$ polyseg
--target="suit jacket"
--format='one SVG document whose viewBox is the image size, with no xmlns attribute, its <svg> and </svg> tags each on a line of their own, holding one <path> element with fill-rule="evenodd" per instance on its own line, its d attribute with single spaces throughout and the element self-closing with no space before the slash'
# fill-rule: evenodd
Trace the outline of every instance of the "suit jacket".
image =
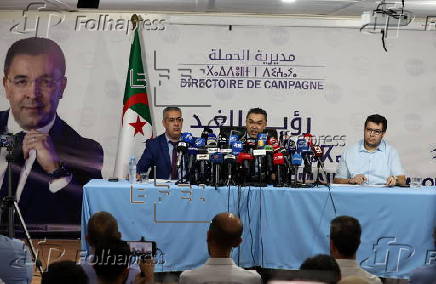
<svg viewBox="0 0 436 284">
<path fill-rule="evenodd" d="M 165 136 L 165 133 L 164 133 L 153 139 L 148 139 L 146 142 L 146 147 L 140 159 L 137 164 L 137 172 L 142 173 L 147 171 L 149 167 L 153 167 L 156 166 L 156 177 L 159 179 L 169 179 L 171 172 L 171 164 L 169 154 L 169 150 L 168 143 Z M 150 174 L 150 178 L 154 177 L 153 170 Z"/>
<path fill-rule="evenodd" d="M 55 148 L 60 160 L 64 165 L 72 174 L 72 181 L 66 186 L 53 194 L 49 189 L 49 177 L 39 164 L 37 160 L 33 163 L 32 169 L 28 177 L 20 198 L 19 207 L 26 223 L 35 224 L 49 223 L 54 224 L 80 224 L 81 217 L 82 195 L 82 187 L 91 179 L 102 179 L 101 171 L 103 162 L 103 150 L 100 144 L 91 139 L 87 139 L 82 137 L 65 122 L 57 116 L 53 125 L 49 132 Z M 5 133 L 9 112 L 7 111 L 0 111 L 0 133 Z M 7 183 L 7 173 L 5 173 L 2 186 L 0 190 L 0 197 L 6 196 L 8 192 Z M 11 172 L 19 175 L 22 165 Z"/>
</svg>

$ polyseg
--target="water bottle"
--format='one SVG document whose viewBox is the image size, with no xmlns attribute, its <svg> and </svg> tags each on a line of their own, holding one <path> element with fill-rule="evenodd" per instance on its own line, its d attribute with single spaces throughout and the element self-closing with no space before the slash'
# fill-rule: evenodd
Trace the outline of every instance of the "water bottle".
<svg viewBox="0 0 436 284">
<path fill-rule="evenodd" d="M 136 164 L 135 157 L 133 156 L 131 156 L 129 160 L 128 167 L 129 167 L 128 172 L 129 170 L 129 182 L 133 184 L 134 183 L 136 182 Z"/>
</svg>

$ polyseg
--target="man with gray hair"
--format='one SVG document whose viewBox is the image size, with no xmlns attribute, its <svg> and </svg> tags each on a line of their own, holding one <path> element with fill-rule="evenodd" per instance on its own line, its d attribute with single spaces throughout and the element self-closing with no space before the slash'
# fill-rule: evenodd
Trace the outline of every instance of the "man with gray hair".
<svg viewBox="0 0 436 284">
<path fill-rule="evenodd" d="M 177 152 L 176 150 L 177 144 L 180 139 L 183 122 L 181 109 L 177 107 L 166 107 L 163 111 L 163 117 L 162 122 L 165 132 L 157 137 L 146 141 L 146 147 L 140 159 L 137 164 L 137 173 L 145 173 L 150 168 L 156 166 L 156 177 L 160 179 L 179 179 L 176 165 L 177 159 Z"/>
</svg>

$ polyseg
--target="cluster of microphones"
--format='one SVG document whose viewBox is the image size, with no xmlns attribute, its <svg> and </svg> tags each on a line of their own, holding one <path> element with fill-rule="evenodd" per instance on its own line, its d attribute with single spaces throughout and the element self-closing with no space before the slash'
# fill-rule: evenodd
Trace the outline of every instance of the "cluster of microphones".
<svg viewBox="0 0 436 284">
<path fill-rule="evenodd" d="M 313 143 L 312 135 L 308 134 L 298 137 L 289 136 L 286 132 L 281 132 L 278 138 L 270 136 L 266 133 L 259 133 L 256 138 L 244 137 L 237 131 L 231 131 L 228 135 L 222 132 L 217 137 L 210 128 L 205 128 L 200 137 L 196 138 L 190 133 L 182 133 L 181 138 L 177 145 L 178 158 L 177 163 L 180 178 L 178 183 L 201 184 L 213 186 L 226 186 L 230 185 L 251 186 L 261 186 L 272 185 L 280 187 L 284 186 L 297 187 L 314 185 L 306 183 L 306 177 L 313 176 L 312 169 L 312 163 L 317 163 L 318 169 L 323 168 L 323 148 Z M 318 177 L 315 183 L 319 182 Z"/>
</svg>

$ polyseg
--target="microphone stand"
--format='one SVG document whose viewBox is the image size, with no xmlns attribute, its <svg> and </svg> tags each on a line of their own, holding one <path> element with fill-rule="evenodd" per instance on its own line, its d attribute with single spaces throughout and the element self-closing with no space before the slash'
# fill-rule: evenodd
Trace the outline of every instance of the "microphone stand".
<svg viewBox="0 0 436 284">
<path fill-rule="evenodd" d="M 179 185 L 183 185 L 188 184 L 188 181 L 186 176 L 187 174 L 186 172 L 184 176 L 183 173 L 184 173 L 185 157 L 184 152 L 180 152 L 180 160 L 181 158 L 180 166 L 180 179 L 174 184 Z"/>
</svg>

